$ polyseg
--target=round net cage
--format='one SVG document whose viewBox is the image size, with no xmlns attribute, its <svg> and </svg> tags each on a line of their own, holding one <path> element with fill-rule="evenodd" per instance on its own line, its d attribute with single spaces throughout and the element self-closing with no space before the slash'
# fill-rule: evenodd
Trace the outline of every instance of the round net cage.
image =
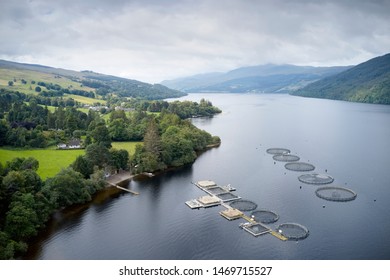
<svg viewBox="0 0 390 280">
<path fill-rule="evenodd" d="M 241 211 L 252 211 L 256 209 L 257 208 L 257 204 L 251 201 L 247 200 L 240 199 L 232 202 L 230 204 L 231 207 L 237 209 Z"/>
<path fill-rule="evenodd" d="M 259 222 L 267 224 L 276 222 L 279 218 L 279 215 L 272 211 L 263 209 L 262 210 L 258 210 L 251 213 L 251 217 L 255 219 L 258 223 Z"/>
<path fill-rule="evenodd" d="M 324 174 L 320 174 L 314 173 L 312 174 L 305 174 L 298 177 L 298 180 L 304 183 L 309 184 L 319 185 L 328 184 L 332 183 L 334 180 L 331 176 Z"/>
<path fill-rule="evenodd" d="M 321 187 L 316 190 L 316 195 L 320 198 L 331 201 L 344 202 L 354 200 L 357 196 L 357 194 L 353 191 L 349 189 L 341 187 L 336 187 L 331 186 L 327 187 Z"/>
<path fill-rule="evenodd" d="M 295 155 L 285 154 L 277 154 L 273 156 L 273 159 L 277 161 L 286 162 L 290 162 L 299 161 L 300 159 L 299 157 Z"/>
<path fill-rule="evenodd" d="M 265 151 L 269 154 L 277 155 L 280 154 L 286 154 L 290 153 L 290 150 L 289 149 L 281 148 L 270 148 Z"/>
<path fill-rule="evenodd" d="M 295 223 L 286 223 L 282 224 L 277 227 L 277 231 L 282 235 L 289 239 L 290 240 L 296 240 L 305 239 L 309 234 L 309 232 L 307 228 L 302 225 Z"/>
<path fill-rule="evenodd" d="M 285 168 L 291 171 L 305 172 L 309 171 L 313 171 L 315 168 L 315 166 L 311 164 L 302 162 L 290 162 L 292 163 L 287 163 L 285 164 Z"/>
</svg>

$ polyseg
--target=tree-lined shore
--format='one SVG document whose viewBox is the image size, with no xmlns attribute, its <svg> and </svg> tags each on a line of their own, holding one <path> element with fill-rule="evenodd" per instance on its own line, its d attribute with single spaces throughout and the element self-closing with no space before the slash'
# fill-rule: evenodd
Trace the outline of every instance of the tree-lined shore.
<svg viewBox="0 0 390 280">
<path fill-rule="evenodd" d="M 186 101 L 182 102 L 150 101 L 134 100 L 127 102 L 122 101 L 121 106 L 109 107 L 104 110 L 81 110 L 74 106 L 59 106 L 51 110 L 34 98 L 23 94 L 2 89 L 0 93 L 1 102 L 0 121 L 0 147 L 24 149 L 51 147 L 66 143 L 74 139 L 80 139 L 84 152 L 78 155 L 70 165 L 64 166 L 55 176 L 43 179 L 36 173 L 41 163 L 32 157 L 17 157 L 4 163 L 0 163 L 0 259 L 20 258 L 27 251 L 29 240 L 43 228 L 50 217 L 57 210 L 76 204 L 80 204 L 90 201 L 95 193 L 106 186 L 105 177 L 124 169 L 135 174 L 145 172 L 154 172 L 191 163 L 195 160 L 199 152 L 220 143 L 220 139 L 194 126 L 187 118 L 205 116 L 212 116 L 221 111 L 204 98 L 199 103 Z M 113 148 L 112 141 L 139 141 L 132 156 L 122 144 L 119 149 Z"/>
</svg>

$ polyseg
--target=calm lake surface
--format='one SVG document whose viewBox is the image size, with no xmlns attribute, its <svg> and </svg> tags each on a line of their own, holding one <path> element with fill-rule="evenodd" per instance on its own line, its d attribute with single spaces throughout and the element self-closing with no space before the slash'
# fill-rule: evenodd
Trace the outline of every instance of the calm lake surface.
<svg viewBox="0 0 390 280">
<path fill-rule="evenodd" d="M 73 209 L 57 215 L 31 248 L 27 258 L 39 259 L 252 259 L 390 259 L 390 106 L 375 105 L 267 94 L 192 94 L 180 99 L 199 101 L 203 96 L 224 112 L 210 119 L 194 119 L 193 123 L 200 128 L 221 137 L 223 145 L 203 153 L 192 166 L 187 167 L 151 178 L 129 182 L 129 188 L 141 193 L 137 196 L 111 189 L 99 194 L 91 204 L 79 209 Z M 210 179 L 222 185 L 229 184 L 237 188 L 236 194 L 257 203 L 258 209 L 265 208 L 277 212 L 281 218 L 271 228 L 285 222 L 295 222 L 306 226 L 310 232 L 309 238 L 299 241 L 281 241 L 269 234 L 255 238 L 238 227 L 240 220 L 228 221 L 218 214 L 222 207 L 192 210 L 185 205 L 185 201 L 202 196 L 203 192 L 190 182 Z M 283 162 L 274 162 L 271 155 L 266 153 L 266 148 L 282 147 L 301 157 L 301 161 L 312 163 L 317 169 L 313 172 L 327 173 L 336 179 L 332 185 L 349 187 L 358 194 L 356 200 L 349 202 L 333 202 L 320 199 L 315 194 L 316 186 L 300 183 L 297 178 L 302 173 L 285 170 Z"/>
</svg>

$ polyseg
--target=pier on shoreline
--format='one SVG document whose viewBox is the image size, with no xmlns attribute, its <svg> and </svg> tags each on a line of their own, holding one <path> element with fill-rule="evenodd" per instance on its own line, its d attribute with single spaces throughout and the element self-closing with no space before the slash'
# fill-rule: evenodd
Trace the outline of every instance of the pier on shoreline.
<svg viewBox="0 0 390 280">
<path fill-rule="evenodd" d="M 119 172 L 119 173 L 112 175 L 106 179 L 106 183 L 111 186 L 115 187 L 119 189 L 130 193 L 135 195 L 139 195 L 139 193 L 135 191 L 119 186 L 119 184 L 130 180 L 136 176 L 134 175 L 133 175 L 128 172 Z"/>
</svg>

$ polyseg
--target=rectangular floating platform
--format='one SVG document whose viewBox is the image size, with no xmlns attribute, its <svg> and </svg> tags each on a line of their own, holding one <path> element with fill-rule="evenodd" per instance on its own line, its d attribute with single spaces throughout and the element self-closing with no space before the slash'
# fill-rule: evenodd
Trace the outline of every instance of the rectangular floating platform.
<svg viewBox="0 0 390 280">
<path fill-rule="evenodd" d="M 216 186 L 216 183 L 213 181 L 209 180 L 205 180 L 203 181 L 199 181 L 195 184 L 201 188 L 207 188 L 211 187 Z"/>
<path fill-rule="evenodd" d="M 191 200 L 184 203 L 188 206 L 188 207 L 192 209 L 196 209 L 203 208 L 203 205 L 200 203 L 195 199 Z"/>
<path fill-rule="evenodd" d="M 227 209 L 223 210 L 218 213 L 229 221 L 241 218 L 247 221 L 247 222 L 240 224 L 240 227 L 255 237 L 269 233 L 280 240 L 285 241 L 288 239 L 279 233 L 274 231 L 270 228 L 263 224 L 259 223 L 239 210 L 231 207 L 230 205 L 226 203 L 232 201 L 240 199 L 240 197 L 231 193 L 231 192 L 237 190 L 229 185 L 221 186 L 217 185 L 214 181 L 208 180 L 203 181 L 199 181 L 196 183 L 190 182 L 208 194 L 210 194 L 205 196 L 185 202 L 186 205 L 192 209 L 205 208 L 221 205 Z"/>
<path fill-rule="evenodd" d="M 220 199 L 214 196 L 211 196 L 207 195 L 199 198 L 196 200 L 199 202 L 204 206 L 202 207 L 210 207 L 220 205 L 221 201 Z"/>
<path fill-rule="evenodd" d="M 236 209 L 232 208 L 229 208 L 220 212 L 218 213 L 225 218 L 230 221 L 233 220 L 241 218 L 244 214 L 240 211 Z"/>
<path fill-rule="evenodd" d="M 247 224 L 242 227 L 244 230 L 256 237 L 267 233 L 271 232 L 272 230 L 259 223 L 249 223 L 251 224 Z"/>
</svg>

